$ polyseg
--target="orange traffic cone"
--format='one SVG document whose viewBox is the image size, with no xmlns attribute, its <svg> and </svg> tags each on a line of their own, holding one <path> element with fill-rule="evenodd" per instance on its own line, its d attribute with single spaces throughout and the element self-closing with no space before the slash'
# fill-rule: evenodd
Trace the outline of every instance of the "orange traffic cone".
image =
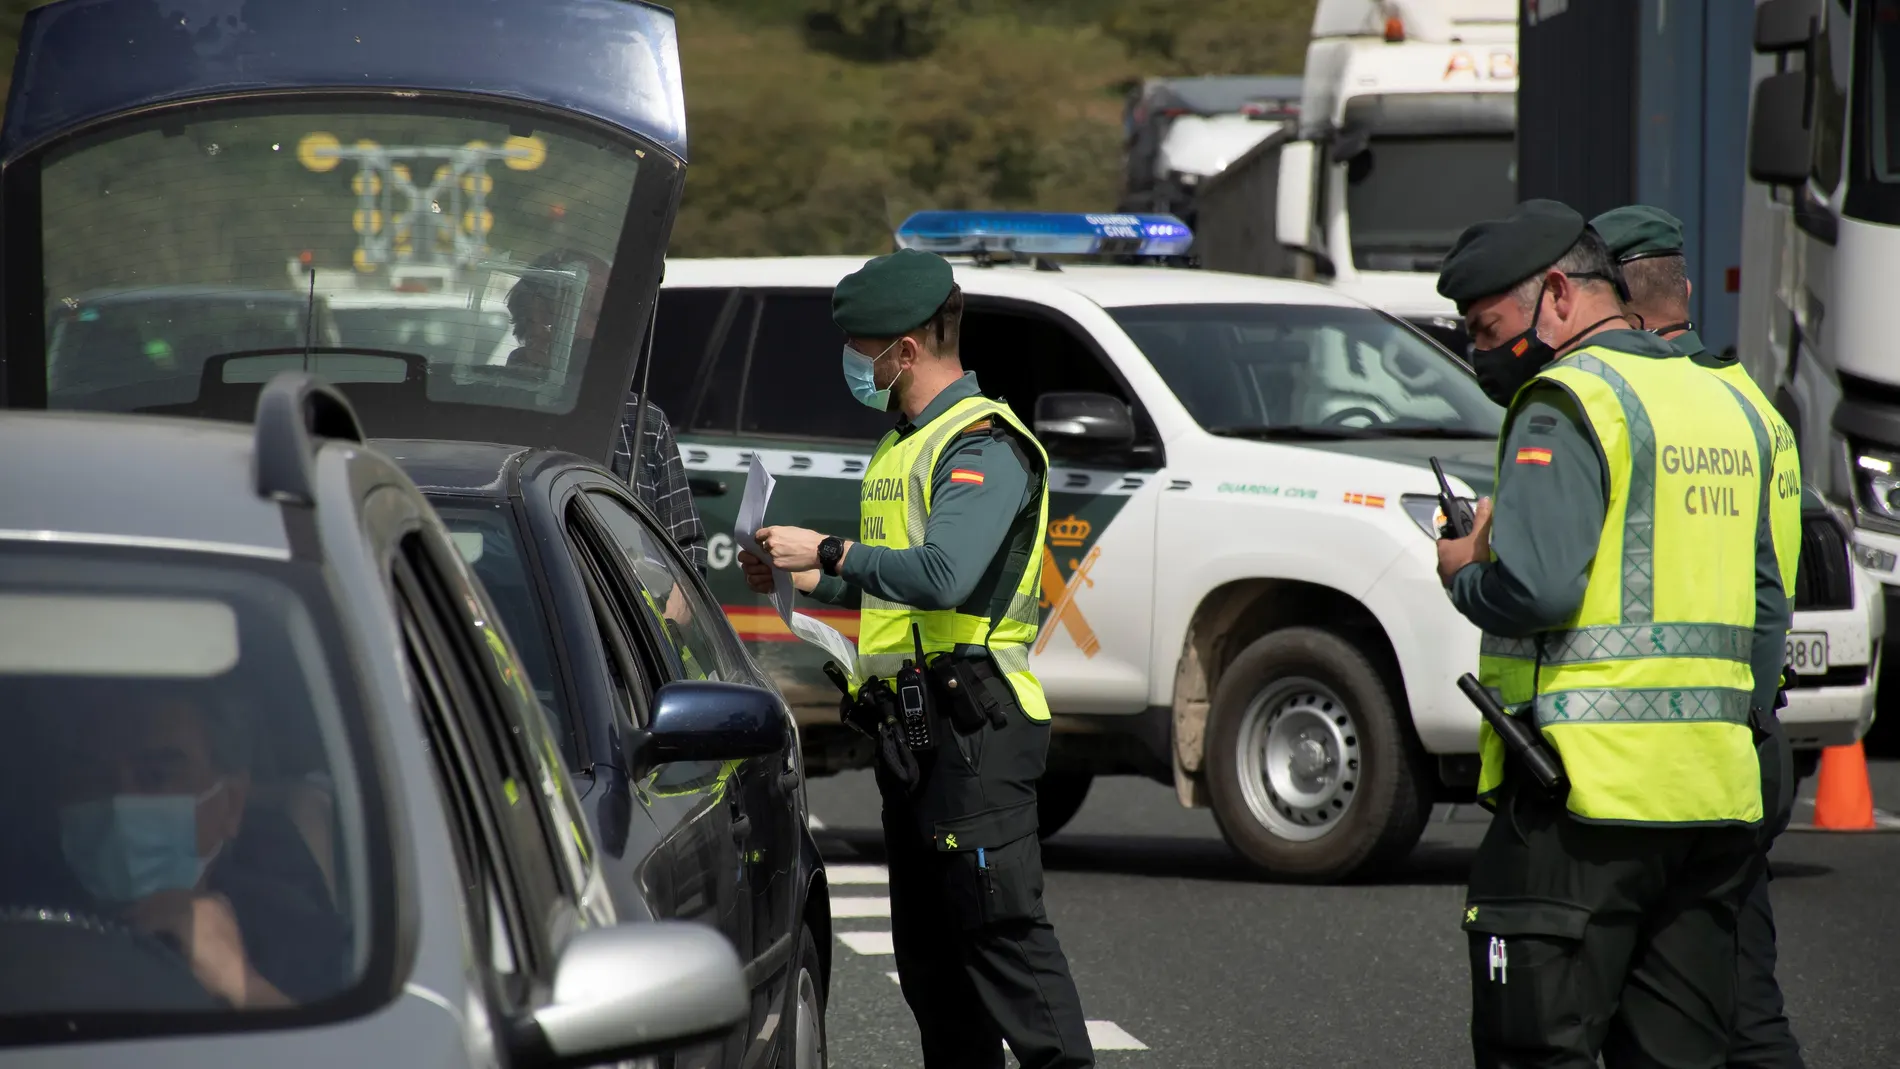
<svg viewBox="0 0 1900 1069">
<path fill-rule="evenodd" d="M 1850 745 L 1825 748 L 1822 753 L 1815 805 L 1814 826 L 1819 829 L 1840 830 L 1863 830 L 1875 828 L 1873 801 L 1862 742 L 1857 741 Z"/>
</svg>

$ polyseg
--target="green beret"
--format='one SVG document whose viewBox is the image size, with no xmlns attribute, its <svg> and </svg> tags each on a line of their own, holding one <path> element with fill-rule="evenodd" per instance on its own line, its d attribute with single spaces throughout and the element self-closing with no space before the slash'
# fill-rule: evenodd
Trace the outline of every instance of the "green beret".
<svg viewBox="0 0 1900 1069">
<path fill-rule="evenodd" d="M 912 331 L 932 318 L 950 294 L 954 284 L 953 269 L 947 260 L 934 253 L 908 248 L 875 258 L 837 284 L 832 297 L 832 311 L 835 324 L 850 338 L 891 338 Z"/>
<path fill-rule="evenodd" d="M 1523 202 L 1507 217 L 1473 224 L 1460 235 L 1442 265 L 1437 286 L 1438 293 L 1456 303 L 1462 312 L 1473 301 L 1505 292 L 1558 261 L 1577 243 L 1586 228 L 1584 218 L 1571 207 L 1555 201 L 1538 199 Z"/>
<path fill-rule="evenodd" d="M 1620 263 L 1655 256 L 1683 254 L 1683 234 L 1681 221 L 1664 210 L 1646 205 L 1630 205 L 1605 212 L 1591 221 L 1591 225 L 1604 241 L 1613 258 Z"/>
</svg>

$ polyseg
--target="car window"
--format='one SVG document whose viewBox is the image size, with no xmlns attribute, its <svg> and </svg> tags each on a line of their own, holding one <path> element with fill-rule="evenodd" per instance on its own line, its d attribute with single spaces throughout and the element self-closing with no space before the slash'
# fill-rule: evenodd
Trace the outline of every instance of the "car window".
<svg viewBox="0 0 1900 1069">
<path fill-rule="evenodd" d="M 842 350 L 845 339 L 832 320 L 828 291 L 764 294 L 756 335 L 744 376 L 744 397 L 739 429 L 742 434 L 769 434 L 841 439 L 876 440 L 892 427 L 894 416 L 872 410 L 854 399 L 842 377 Z"/>
<path fill-rule="evenodd" d="M 510 851 L 511 875 L 524 900 L 524 916 L 538 917 L 566 891 L 574 890 L 573 872 L 557 821 L 559 799 L 552 791 L 559 759 L 538 752 L 536 733 L 508 708 L 526 688 L 497 630 L 482 625 L 481 607 L 465 594 L 458 596 L 455 584 L 419 534 L 411 534 L 401 543 L 404 571 L 398 571 L 399 592 L 407 606 L 421 618 L 435 658 L 440 665 L 467 741 L 467 760 L 476 771 L 485 806 L 495 814 L 503 849 Z M 520 689 L 512 699 L 506 691 L 518 685 Z"/>
<path fill-rule="evenodd" d="M 679 678 L 748 682 L 745 671 L 728 646 L 731 641 L 730 626 L 718 609 L 702 598 L 684 574 L 684 565 L 666 548 L 666 539 L 618 498 L 595 490 L 586 495 L 641 586 L 641 601 L 654 626 L 665 636 Z"/>
<path fill-rule="evenodd" d="M 1131 404 L 1134 400 L 1094 350 L 1082 341 L 1067 326 L 1045 314 L 993 307 L 977 302 L 965 311 L 960 340 L 963 367 L 975 373 L 984 394 L 1006 400 L 1024 425 L 1033 425 L 1036 400 L 1047 391 L 1081 391 L 1107 394 Z"/>
<path fill-rule="evenodd" d="M 720 354 L 713 345 L 723 339 L 729 321 L 733 290 L 721 288 L 673 288 L 660 291 L 648 385 L 649 396 L 682 431 L 697 428 L 704 421 L 729 432 L 734 426 L 737 373 L 731 374 L 724 390 L 719 388 L 712 364 Z M 742 347 L 735 360 L 724 361 L 734 369 L 743 365 Z"/>
<path fill-rule="evenodd" d="M 1126 306 L 1109 310 L 1201 426 L 1232 433 L 1330 431 L 1347 435 L 1441 431 L 1480 437 L 1497 434 L 1504 410 L 1484 396 L 1472 375 L 1446 353 L 1401 324 L 1368 308 L 1248 304 Z"/>
<path fill-rule="evenodd" d="M 452 686 L 453 659 L 442 658 L 437 647 L 441 639 L 410 576 L 397 583 L 406 592 L 396 603 L 411 691 L 416 695 L 430 742 L 432 772 L 451 819 L 453 843 L 469 916 L 469 934 L 478 958 L 486 961 L 505 998 L 520 1000 L 525 994 L 520 962 L 530 950 L 523 940 L 527 927 L 517 896 L 496 868 L 503 855 L 494 816 L 485 805 L 486 792 L 479 787 L 481 771 L 455 713 L 468 688 Z"/>
<path fill-rule="evenodd" d="M 577 723 L 558 673 L 551 629 L 539 587 L 530 574 L 522 533 L 511 504 L 441 495 L 430 497 L 458 552 L 475 573 L 496 608 L 505 631 L 524 664 L 533 694 L 557 727 L 557 739 L 569 768 L 579 767 Z"/>
<path fill-rule="evenodd" d="M 384 847 L 382 795 L 357 755 L 367 731 L 320 573 L 308 566 L 178 555 L 64 550 L 18 551 L 0 542 L 0 847 L 0 962 L 34 983 L 8 985 L 0 996 L 0 1031 L 19 1037 L 41 1029 L 61 1039 L 167 1030 L 177 1013 L 244 1013 L 330 1001 L 388 966 L 392 933 L 376 927 L 395 910 Z M 221 927 L 236 934 L 234 942 L 194 937 Z"/>
</svg>

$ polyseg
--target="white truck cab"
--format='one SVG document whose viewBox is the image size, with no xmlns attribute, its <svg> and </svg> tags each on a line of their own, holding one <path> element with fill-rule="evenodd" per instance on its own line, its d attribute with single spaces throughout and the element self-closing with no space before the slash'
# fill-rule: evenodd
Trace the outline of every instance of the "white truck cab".
<svg viewBox="0 0 1900 1069">
<path fill-rule="evenodd" d="M 1045 835 L 1077 811 L 1094 775 L 1139 774 L 1174 785 L 1183 805 L 1211 806 L 1228 841 L 1263 870 L 1285 877 L 1335 881 L 1403 858 L 1420 836 L 1434 801 L 1469 800 L 1475 782 L 1478 716 L 1454 682 L 1476 666 L 1479 632 L 1454 610 L 1436 577 L 1434 455 L 1465 497 L 1490 493 L 1501 413 L 1449 353 L 1404 322 L 1335 289 L 1295 281 L 1176 268 L 1053 262 L 1063 252 L 1178 256 L 1187 229 L 1174 219 L 1137 216 L 921 212 L 897 231 L 899 243 L 950 254 L 967 301 L 961 343 L 963 365 L 1035 427 L 1052 458 L 1050 520 L 1043 547 L 1041 632 L 1030 658 L 1057 714 L 1043 793 Z M 674 425 L 708 532 L 711 584 L 740 632 L 798 710 L 808 770 L 817 774 L 870 764 L 868 745 L 841 724 L 819 652 L 793 637 L 739 576 L 730 533 L 748 463 L 756 455 L 779 481 L 767 521 L 847 534 L 857 528 L 858 480 L 892 418 L 855 403 L 837 370 L 841 338 L 830 318 L 830 291 L 863 257 L 669 260 L 658 319 L 650 392 Z M 1867 644 L 1865 607 L 1829 634 L 1836 658 Z M 854 636 L 857 615 L 804 600 L 801 609 Z M 1862 717 L 1834 703 L 1815 716 Z"/>
<path fill-rule="evenodd" d="M 1299 137 L 1281 147 L 1274 219 L 1277 240 L 1306 260 L 1299 277 L 1315 278 L 1375 307 L 1413 321 L 1463 352 L 1455 308 L 1435 292 L 1438 265 L 1460 232 L 1474 221 L 1506 215 L 1516 203 L 1517 5 L 1514 0 L 1319 0 L 1304 69 Z"/>
</svg>

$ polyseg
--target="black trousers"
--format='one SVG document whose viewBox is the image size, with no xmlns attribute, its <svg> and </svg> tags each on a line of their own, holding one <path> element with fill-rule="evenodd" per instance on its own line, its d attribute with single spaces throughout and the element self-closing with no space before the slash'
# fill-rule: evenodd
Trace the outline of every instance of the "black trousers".
<svg viewBox="0 0 1900 1069">
<path fill-rule="evenodd" d="M 1095 1064 L 1079 996 L 1042 901 L 1043 873 L 1034 820 L 1034 787 L 1046 754 L 1048 729 L 1015 713 L 1007 729 L 984 728 L 971 738 L 949 737 L 919 759 L 925 773 L 915 793 L 907 791 L 880 769 L 894 949 L 901 988 L 920 1029 L 924 1069 L 1003 1069 L 1005 1041 L 1024 1069 L 1072 1069 Z"/>
<path fill-rule="evenodd" d="M 1739 827 L 1647 829 L 1586 824 L 1533 787 L 1508 787 L 1474 861 L 1464 918 L 1469 944 L 1473 999 L 1471 1031 L 1477 1069 L 1594 1069 L 1601 1060 L 1608 1068 L 1720 1069 L 1727 1054 L 1735 1007 L 1737 917 L 1744 885 L 1757 858 L 1758 829 Z"/>
<path fill-rule="evenodd" d="M 1765 820 L 1759 850 L 1750 870 L 1737 926 L 1737 975 L 1735 993 L 1736 1009 L 1727 1060 L 1728 1069 L 1804 1069 L 1804 1062 L 1785 1013 L 1782 993 L 1775 976 L 1777 954 L 1776 933 L 1769 891 L 1770 875 L 1767 856 L 1775 840 L 1791 819 L 1794 787 L 1791 750 L 1777 721 L 1758 749 L 1762 771 Z"/>
</svg>

